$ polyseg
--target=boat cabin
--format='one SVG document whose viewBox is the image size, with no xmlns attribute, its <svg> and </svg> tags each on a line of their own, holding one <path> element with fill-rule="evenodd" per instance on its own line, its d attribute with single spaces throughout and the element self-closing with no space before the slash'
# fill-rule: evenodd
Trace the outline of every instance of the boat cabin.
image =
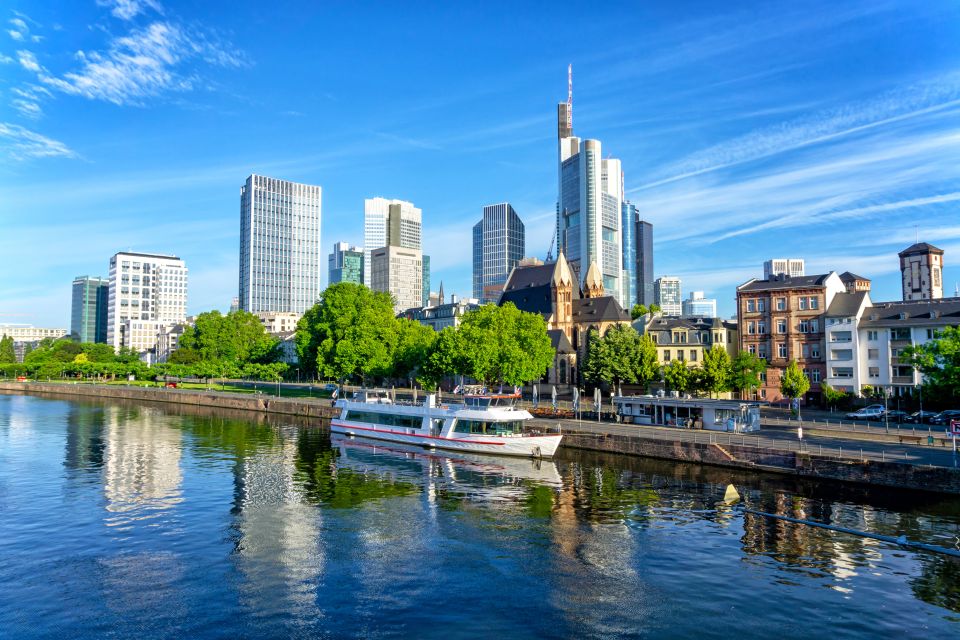
<svg viewBox="0 0 960 640">
<path fill-rule="evenodd" d="M 644 396 L 618 396 L 613 399 L 618 414 L 623 422 L 627 423 L 694 428 L 741 433 L 760 430 L 760 403 L 747 401 L 655 396 Z"/>
</svg>

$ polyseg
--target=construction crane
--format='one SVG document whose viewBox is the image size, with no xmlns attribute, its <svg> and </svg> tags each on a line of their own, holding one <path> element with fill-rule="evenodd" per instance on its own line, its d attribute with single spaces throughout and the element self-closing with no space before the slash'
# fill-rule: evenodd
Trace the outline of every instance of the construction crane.
<svg viewBox="0 0 960 640">
<path fill-rule="evenodd" d="M 557 236 L 558 232 L 556 222 L 555 224 L 554 231 L 551 237 L 551 241 L 546 255 L 545 262 L 549 263 L 553 261 L 553 251 Z"/>
</svg>

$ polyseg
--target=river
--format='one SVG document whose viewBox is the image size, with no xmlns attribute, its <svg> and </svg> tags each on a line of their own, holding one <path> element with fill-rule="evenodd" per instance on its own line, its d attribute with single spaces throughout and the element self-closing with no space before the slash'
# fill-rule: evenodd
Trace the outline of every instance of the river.
<svg viewBox="0 0 960 640">
<path fill-rule="evenodd" d="M 333 436 L 325 428 L 288 418 L 111 402 L 80 402 L 0 394 L 0 638 L 410 637 L 425 638 L 664 638 L 955 637 L 960 635 L 960 562 L 949 557 L 909 551 L 887 543 L 746 514 L 742 506 L 955 548 L 960 542 L 960 500 L 950 497 L 795 480 L 771 475 L 566 450 L 554 461 L 447 455 Z M 732 482 L 744 497 L 740 505 L 721 504 L 725 487 Z"/>
</svg>

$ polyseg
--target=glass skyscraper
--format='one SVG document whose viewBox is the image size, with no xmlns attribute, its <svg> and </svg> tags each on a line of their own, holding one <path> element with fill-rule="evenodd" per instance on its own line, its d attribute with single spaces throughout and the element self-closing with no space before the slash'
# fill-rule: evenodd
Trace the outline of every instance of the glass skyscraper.
<svg viewBox="0 0 960 640">
<path fill-rule="evenodd" d="M 288 312 L 303 313 L 315 303 L 321 291 L 321 187 L 252 174 L 241 188 L 241 224 L 239 300 L 241 309 L 251 312 Z"/>
<path fill-rule="evenodd" d="M 639 214 L 636 214 L 634 230 L 636 247 L 636 266 L 635 271 L 637 296 L 634 302 L 642 304 L 648 307 L 655 302 L 654 279 L 653 224 L 639 219 Z"/>
<path fill-rule="evenodd" d="M 505 283 L 511 271 L 523 257 L 525 252 L 525 226 L 509 202 L 484 206 L 482 219 L 473 227 L 473 297 L 478 299 L 482 303 L 497 303 Z"/>
<path fill-rule="evenodd" d="M 623 256 L 622 260 L 623 270 L 622 284 L 624 298 L 628 304 L 624 306 L 628 309 L 638 301 L 636 272 L 637 268 L 637 248 L 635 235 L 637 214 L 635 206 L 628 201 L 622 203 L 621 227 L 623 231 L 622 238 L 622 246 Z"/>
<path fill-rule="evenodd" d="M 109 296 L 109 278 L 81 276 L 74 279 L 72 287 L 71 338 L 80 342 L 86 342 L 107 343 L 107 327 Z"/>
<path fill-rule="evenodd" d="M 422 250 L 421 232 L 422 226 L 422 211 L 409 202 L 401 200 L 376 197 L 364 200 L 364 282 L 368 287 L 372 287 L 372 270 L 371 257 L 374 250 L 390 245 L 411 249 Z"/>
<path fill-rule="evenodd" d="M 332 285 L 341 282 L 352 282 L 358 284 L 364 284 L 364 250 L 360 247 L 352 246 L 345 242 L 334 243 L 333 249 L 328 258 L 328 284 Z"/>
</svg>

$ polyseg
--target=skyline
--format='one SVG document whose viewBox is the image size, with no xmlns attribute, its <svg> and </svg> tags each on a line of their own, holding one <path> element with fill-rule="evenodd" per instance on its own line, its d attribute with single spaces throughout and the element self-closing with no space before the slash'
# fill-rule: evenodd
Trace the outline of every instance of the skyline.
<svg viewBox="0 0 960 640">
<path fill-rule="evenodd" d="M 552 235 L 556 190 L 555 103 L 566 99 L 566 65 L 574 65 L 574 132 L 603 141 L 604 151 L 623 162 L 626 195 L 655 226 L 655 276 L 679 275 L 686 291 L 703 290 L 725 318 L 733 314 L 735 286 L 762 274 L 762 261 L 783 254 L 806 259 L 808 273 L 852 271 L 874 280 L 874 300 L 899 299 L 898 253 L 919 238 L 945 250 L 944 293 L 951 296 L 960 277 L 960 229 L 956 214 L 960 197 L 960 8 L 950 3 L 864 2 L 837 7 L 817 1 L 786 9 L 757 4 L 725 13 L 698 1 L 681 6 L 571 8 L 557 13 L 510 7 L 512 22 L 504 26 L 493 7 L 460 7 L 419 17 L 379 5 L 376 21 L 353 7 L 299 8 L 297 24 L 267 24 L 245 3 L 225 11 L 132 0 L 93 1 L 40 7 L 15 2 L 0 21 L 0 213 L 6 232 L 0 241 L 0 322 L 69 326 L 71 282 L 78 275 L 106 276 L 111 255 L 127 249 L 180 255 L 192 269 L 188 313 L 228 307 L 237 290 L 240 227 L 237 214 L 238 189 L 251 172 L 323 187 L 322 254 L 338 240 L 363 245 L 363 199 L 380 196 L 413 202 L 423 211 L 424 253 L 430 256 L 434 286 L 468 297 L 472 289 L 470 235 L 485 205 L 510 201 L 527 227 L 527 255 L 543 258 Z M 561 25 L 573 20 L 584 35 L 568 43 Z M 631 38 L 599 38 L 608 33 L 630 33 Z"/>
</svg>

